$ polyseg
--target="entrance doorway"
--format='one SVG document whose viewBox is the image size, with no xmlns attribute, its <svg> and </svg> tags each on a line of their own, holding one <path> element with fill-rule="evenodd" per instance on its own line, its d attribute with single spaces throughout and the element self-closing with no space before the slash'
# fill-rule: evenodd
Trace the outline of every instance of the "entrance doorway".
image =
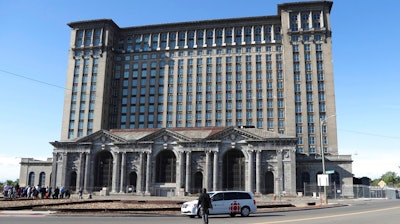
<svg viewBox="0 0 400 224">
<path fill-rule="evenodd" d="M 232 149 L 225 153 L 224 157 L 223 158 L 223 179 L 222 183 L 223 185 L 223 189 L 228 190 L 245 190 L 245 158 L 243 154 L 240 150 L 234 149 Z"/>
<path fill-rule="evenodd" d="M 113 158 L 112 154 L 108 151 L 103 151 L 99 153 L 98 153 L 96 157 L 95 164 L 95 171 L 94 190 L 97 190 L 96 191 L 100 190 L 104 187 L 108 187 L 110 189 L 112 185 L 112 178 L 113 162 Z"/>
</svg>

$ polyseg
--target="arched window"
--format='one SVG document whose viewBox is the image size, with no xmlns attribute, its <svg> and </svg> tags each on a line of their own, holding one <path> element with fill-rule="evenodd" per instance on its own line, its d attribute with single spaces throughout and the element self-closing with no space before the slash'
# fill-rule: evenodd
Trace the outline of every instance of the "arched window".
<svg viewBox="0 0 400 224">
<path fill-rule="evenodd" d="M 39 186 L 44 187 L 45 187 L 46 182 L 45 184 L 46 175 L 45 172 L 41 172 L 39 176 Z"/>
<path fill-rule="evenodd" d="M 35 184 L 34 185 L 35 177 L 35 173 L 34 172 L 30 172 L 29 174 L 28 181 L 28 185 L 30 186 L 34 186 Z"/>
</svg>

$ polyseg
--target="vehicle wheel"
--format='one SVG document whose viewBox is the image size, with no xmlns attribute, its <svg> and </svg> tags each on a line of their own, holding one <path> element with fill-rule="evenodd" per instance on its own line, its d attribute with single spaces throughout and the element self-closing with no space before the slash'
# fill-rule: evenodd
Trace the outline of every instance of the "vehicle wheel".
<svg viewBox="0 0 400 224">
<path fill-rule="evenodd" d="M 192 218 L 196 217 L 193 215 L 188 216 L 191 218 Z"/>
<path fill-rule="evenodd" d="M 230 213 L 230 217 L 235 217 L 236 214 L 234 213 Z"/>
<path fill-rule="evenodd" d="M 249 207 L 243 207 L 241 210 L 241 216 L 246 217 L 250 215 L 250 211 Z"/>
</svg>

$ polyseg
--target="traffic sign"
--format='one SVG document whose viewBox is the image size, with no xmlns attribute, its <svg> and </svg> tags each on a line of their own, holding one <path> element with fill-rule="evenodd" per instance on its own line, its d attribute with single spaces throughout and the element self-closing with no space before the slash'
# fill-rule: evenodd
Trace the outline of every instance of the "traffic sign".
<svg viewBox="0 0 400 224">
<path fill-rule="evenodd" d="M 332 170 L 328 170 L 324 173 L 328 174 L 332 174 L 336 171 Z"/>
</svg>

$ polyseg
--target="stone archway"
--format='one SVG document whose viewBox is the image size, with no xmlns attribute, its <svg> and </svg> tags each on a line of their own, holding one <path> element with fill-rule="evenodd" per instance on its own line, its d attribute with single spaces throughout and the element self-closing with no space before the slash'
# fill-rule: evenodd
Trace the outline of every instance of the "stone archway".
<svg viewBox="0 0 400 224">
<path fill-rule="evenodd" d="M 222 181 L 222 186 L 224 190 L 245 190 L 245 172 L 246 174 L 245 166 L 245 159 L 244 155 L 240 150 L 236 149 L 232 149 L 228 151 L 227 151 L 223 157 Z"/>
<path fill-rule="evenodd" d="M 99 153 L 98 153 L 96 157 L 95 164 L 95 169 L 94 175 L 95 173 L 94 180 L 94 190 L 96 191 L 100 190 L 104 187 L 108 187 L 110 189 L 112 185 L 112 180 L 113 162 L 113 158 L 112 154 L 108 151 L 103 151 Z"/>
<path fill-rule="evenodd" d="M 156 173 L 155 178 L 156 176 L 156 182 L 161 183 L 175 183 L 176 181 L 176 159 L 175 155 L 172 151 L 168 150 L 164 150 L 158 154 L 156 160 Z"/>
</svg>

